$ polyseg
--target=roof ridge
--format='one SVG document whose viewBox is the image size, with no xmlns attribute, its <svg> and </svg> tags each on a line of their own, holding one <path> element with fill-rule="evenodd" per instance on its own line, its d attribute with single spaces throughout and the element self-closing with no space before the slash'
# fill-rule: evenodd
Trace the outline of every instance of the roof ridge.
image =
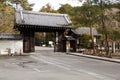
<svg viewBox="0 0 120 80">
<path fill-rule="evenodd" d="M 41 15 L 39 14 L 43 15 L 56 16 L 63 16 L 61 17 L 66 16 L 67 16 L 69 15 L 65 14 L 54 13 L 42 12 L 32 11 L 28 11 L 24 10 L 21 12 L 30 14 Z M 20 11 L 15 11 L 18 12 Z"/>
</svg>

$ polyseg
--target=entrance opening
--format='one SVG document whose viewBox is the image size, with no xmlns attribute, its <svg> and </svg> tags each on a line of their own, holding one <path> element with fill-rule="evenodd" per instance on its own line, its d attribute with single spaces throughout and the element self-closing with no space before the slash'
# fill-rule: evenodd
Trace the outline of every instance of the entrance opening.
<svg viewBox="0 0 120 80">
<path fill-rule="evenodd" d="M 53 32 L 36 32 L 35 35 L 35 50 L 36 52 L 40 51 L 38 52 L 46 50 L 49 51 L 54 51 L 54 38 L 55 36 Z"/>
</svg>

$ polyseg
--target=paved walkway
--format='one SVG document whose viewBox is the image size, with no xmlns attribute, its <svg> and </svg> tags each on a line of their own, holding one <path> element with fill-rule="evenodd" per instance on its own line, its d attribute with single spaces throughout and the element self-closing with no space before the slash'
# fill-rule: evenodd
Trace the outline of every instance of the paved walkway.
<svg viewBox="0 0 120 80">
<path fill-rule="evenodd" d="M 118 63 L 120 63 L 120 59 L 116 59 L 103 57 L 96 56 L 83 54 L 84 53 L 71 52 L 66 52 L 67 54 L 77 56 L 85 57 L 95 59 L 107 61 Z M 53 48 L 49 47 L 35 47 L 36 51 L 35 53 L 37 53 L 38 51 L 38 53 L 42 51 L 42 52 L 46 51 L 50 52 L 48 51 L 53 51 Z M 61 53 L 61 52 L 60 51 L 60 53 Z M 31 52 L 31 54 L 32 54 L 32 53 Z M 33 52 L 33 54 L 34 54 L 34 53 Z"/>
<path fill-rule="evenodd" d="M 118 63 L 120 63 L 120 59 L 116 59 L 103 57 L 96 56 L 83 54 L 84 53 L 80 53 L 68 52 L 67 54 L 78 56 L 90 58 L 95 59 L 107 61 Z"/>
</svg>

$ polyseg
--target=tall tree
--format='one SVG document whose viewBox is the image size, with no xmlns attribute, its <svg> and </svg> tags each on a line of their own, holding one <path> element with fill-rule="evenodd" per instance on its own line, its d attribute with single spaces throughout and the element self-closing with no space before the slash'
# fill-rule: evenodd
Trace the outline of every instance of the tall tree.
<svg viewBox="0 0 120 80">
<path fill-rule="evenodd" d="M 9 32 L 9 33 L 14 32 L 13 29 L 10 28 L 14 26 L 13 25 L 14 19 L 13 21 L 14 17 L 13 16 L 14 12 L 13 14 L 14 10 L 10 7 L 12 6 L 7 6 L 4 4 L 3 3 L 1 0 L 0 5 L 0 33 Z"/>
<path fill-rule="evenodd" d="M 9 4 L 7 6 L 4 1 L 5 1 L 5 0 L 1 0 L 0 1 L 0 33 L 14 33 L 17 31 L 13 30 L 14 22 L 14 11 L 15 11 L 13 7 L 10 5 L 11 4 L 12 4 L 17 1 L 18 1 L 18 0 L 6 0 L 7 1 L 9 1 L 11 3 Z M 23 8 L 26 10 L 32 10 L 31 6 L 29 5 L 27 0 L 19 0 Z"/>
<path fill-rule="evenodd" d="M 86 3 L 82 6 L 80 13 L 81 13 L 81 19 L 84 19 L 84 20 L 83 24 L 84 22 L 86 26 L 86 23 L 89 28 L 90 26 L 90 32 L 92 44 L 93 52 L 94 55 L 95 53 L 95 49 L 94 38 L 93 34 L 92 27 L 94 27 L 96 20 L 97 22 L 97 18 L 98 16 L 100 11 L 97 6 L 93 5 L 92 6 L 93 2 L 89 0 L 86 1 L 88 2 L 84 2 Z M 81 20 L 81 21 L 82 21 L 83 20 Z"/>
<path fill-rule="evenodd" d="M 95 5 L 99 7 L 100 7 L 100 11 L 101 11 L 99 15 L 100 15 L 101 22 L 101 26 L 102 26 L 105 38 L 104 41 L 105 39 L 105 43 L 106 55 L 109 56 L 109 46 L 108 39 L 109 41 L 108 37 L 109 37 L 108 33 L 109 31 L 108 30 L 111 29 L 107 26 L 110 26 L 111 21 L 113 21 L 113 19 L 111 19 L 112 15 L 111 16 L 110 9 L 114 6 L 110 6 L 118 2 L 118 0 L 115 0 L 114 2 L 111 0 L 86 0 L 85 4 L 88 3 L 92 3 L 90 4 Z M 88 13 L 89 13 L 89 12 L 88 11 Z M 91 23 L 91 22 L 90 21 L 90 23 Z M 109 28 L 109 29 L 108 29 L 108 28 Z"/>
<path fill-rule="evenodd" d="M 61 7 L 57 10 L 61 13 L 66 13 L 72 15 L 73 11 L 73 7 L 71 5 L 67 4 L 61 4 Z"/>
<path fill-rule="evenodd" d="M 100 0 L 99 4 L 101 11 L 101 17 L 100 15 L 101 19 L 101 25 L 103 29 L 104 35 L 105 39 L 104 37 L 105 42 L 105 46 L 106 56 L 112 56 L 110 55 L 111 53 L 109 51 L 109 40 L 110 36 L 109 35 L 109 31 L 111 27 L 108 26 L 112 26 L 109 24 L 111 23 L 115 20 L 111 18 L 113 18 L 113 12 L 109 12 L 112 10 L 113 6 L 111 6 L 111 3 L 113 5 L 113 2 L 110 0 L 105 0 L 107 1 Z M 116 0 L 116 1 L 117 1 L 118 0 Z"/>
<path fill-rule="evenodd" d="M 82 5 L 84 6 L 78 7 L 71 7 L 71 6 L 67 4 L 68 5 L 62 5 L 58 11 L 61 13 L 65 13 L 69 14 L 72 21 L 74 25 L 75 26 L 80 27 L 80 26 L 84 27 L 82 26 L 87 27 L 91 27 L 89 26 L 94 27 L 101 28 L 102 31 L 104 35 L 105 46 L 106 52 L 107 57 L 109 54 L 109 50 L 108 46 L 109 48 L 108 42 L 110 39 L 110 38 L 114 40 L 114 39 L 118 39 L 119 37 L 118 38 L 116 34 L 115 36 L 116 31 L 114 32 L 113 33 L 112 24 L 114 20 L 115 22 L 118 21 L 118 25 L 119 27 L 120 14 L 119 16 L 120 10 L 119 6 L 120 2 L 119 4 L 118 0 L 113 0 L 116 2 L 112 2 L 112 0 L 85 0 L 84 4 Z M 117 7 L 118 11 L 119 12 L 115 12 L 115 11 Z M 114 34 L 112 35 L 108 34 L 110 33 Z M 113 35 L 116 38 L 112 38 Z M 84 0 L 80 0 L 78 1 L 82 1 Z M 115 9 L 113 9 L 114 7 Z M 118 30 L 117 32 L 119 32 Z"/>
<path fill-rule="evenodd" d="M 50 4 L 48 3 L 40 9 L 40 12 L 46 12 L 53 13 L 57 13 L 57 10 L 54 10 Z"/>
<path fill-rule="evenodd" d="M 20 3 L 24 10 L 32 10 L 32 8 L 31 7 L 35 5 L 33 3 L 31 4 L 28 3 L 28 0 L 6 0 L 12 3 Z"/>
</svg>

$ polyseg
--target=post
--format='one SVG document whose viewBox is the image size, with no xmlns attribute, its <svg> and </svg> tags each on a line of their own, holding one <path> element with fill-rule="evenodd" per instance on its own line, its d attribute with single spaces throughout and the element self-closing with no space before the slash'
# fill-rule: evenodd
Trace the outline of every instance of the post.
<svg viewBox="0 0 120 80">
<path fill-rule="evenodd" d="M 35 40 L 34 36 L 34 34 L 35 36 L 34 31 L 31 30 L 30 33 L 30 52 L 35 52 Z"/>
<path fill-rule="evenodd" d="M 63 46 L 64 44 L 63 40 L 64 36 L 64 31 L 60 31 L 62 32 L 58 32 L 58 52 L 64 52 Z"/>
<path fill-rule="evenodd" d="M 76 47 L 77 43 L 76 40 L 71 40 L 70 43 L 70 49 L 73 49 L 70 51 L 75 52 L 76 52 Z"/>
<path fill-rule="evenodd" d="M 57 48 L 58 40 L 58 32 L 54 32 L 54 52 L 57 52 Z"/>
<path fill-rule="evenodd" d="M 114 55 L 115 51 L 115 42 L 113 40 L 112 45 L 112 52 Z"/>
<path fill-rule="evenodd" d="M 36 51 L 35 50 L 35 44 L 34 35 L 34 31 L 29 31 L 25 30 L 22 32 L 23 36 L 23 52 L 27 53 L 32 52 Z"/>
<path fill-rule="evenodd" d="M 30 51 L 30 35 L 28 31 L 24 31 L 23 34 L 23 52 L 25 53 L 29 53 Z"/>
</svg>

